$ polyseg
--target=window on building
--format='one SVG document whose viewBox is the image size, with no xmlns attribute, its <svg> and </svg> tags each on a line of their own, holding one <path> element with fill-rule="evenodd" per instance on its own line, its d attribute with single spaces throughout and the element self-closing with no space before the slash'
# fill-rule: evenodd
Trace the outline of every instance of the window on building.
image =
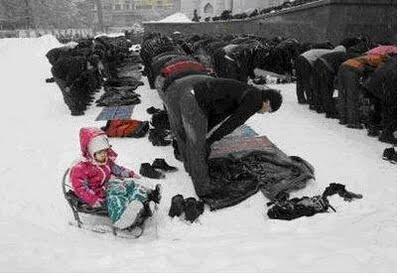
<svg viewBox="0 0 400 276">
<path fill-rule="evenodd" d="M 214 9 L 212 5 L 209 3 L 207 3 L 204 7 L 204 13 L 207 14 L 212 14 L 214 13 Z"/>
<path fill-rule="evenodd" d="M 121 10 L 121 4 L 115 4 L 114 6 L 114 10 Z"/>
</svg>

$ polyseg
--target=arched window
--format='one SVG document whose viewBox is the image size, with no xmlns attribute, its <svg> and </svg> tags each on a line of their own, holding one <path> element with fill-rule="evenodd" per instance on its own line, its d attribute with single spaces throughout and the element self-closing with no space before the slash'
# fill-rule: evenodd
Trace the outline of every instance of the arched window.
<svg viewBox="0 0 400 276">
<path fill-rule="evenodd" d="M 213 12 L 213 6 L 209 3 L 207 3 L 204 7 L 204 13 L 207 14 L 213 14 L 214 10 Z"/>
</svg>

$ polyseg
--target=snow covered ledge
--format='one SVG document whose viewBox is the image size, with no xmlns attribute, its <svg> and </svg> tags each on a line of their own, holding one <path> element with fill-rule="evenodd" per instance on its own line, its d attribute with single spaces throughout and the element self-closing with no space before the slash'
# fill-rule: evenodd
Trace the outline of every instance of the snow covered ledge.
<svg viewBox="0 0 400 276">
<path fill-rule="evenodd" d="M 240 20 L 209 22 L 149 22 L 143 22 L 144 26 L 145 32 L 159 32 L 165 34 L 170 34 L 176 31 L 186 34 L 215 34 L 219 33 L 226 34 L 240 34 L 249 33 L 270 38 L 277 36 L 293 37 L 301 41 L 307 41 L 320 42 L 328 40 L 335 44 L 345 37 L 362 34 L 367 35 L 372 39 L 378 41 L 385 40 L 395 44 L 396 40 L 396 1 L 386 0 L 375 1 L 371 0 L 321 0 L 318 1 L 282 10 L 275 13 L 262 15 L 257 17 Z"/>
</svg>

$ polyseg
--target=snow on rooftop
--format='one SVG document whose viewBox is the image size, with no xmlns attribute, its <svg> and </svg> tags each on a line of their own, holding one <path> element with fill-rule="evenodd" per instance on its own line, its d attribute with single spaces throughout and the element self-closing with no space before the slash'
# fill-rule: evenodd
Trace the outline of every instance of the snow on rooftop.
<svg viewBox="0 0 400 276">
<path fill-rule="evenodd" d="M 173 14 L 161 20 L 160 20 L 156 22 L 167 23 L 188 23 L 192 22 L 185 14 L 181 13 L 178 12 L 178 13 Z"/>
</svg>

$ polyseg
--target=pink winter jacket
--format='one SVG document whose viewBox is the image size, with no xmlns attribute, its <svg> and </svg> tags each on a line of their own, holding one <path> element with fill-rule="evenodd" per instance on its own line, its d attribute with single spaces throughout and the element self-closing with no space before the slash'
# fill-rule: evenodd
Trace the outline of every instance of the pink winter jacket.
<svg viewBox="0 0 400 276">
<path fill-rule="evenodd" d="M 88 145 L 93 138 L 99 135 L 105 135 L 104 131 L 94 128 L 82 128 L 80 131 L 80 143 L 82 154 L 84 160 L 73 166 L 70 172 L 70 177 L 75 194 L 84 202 L 92 206 L 100 199 L 104 199 L 106 195 L 105 189 L 105 185 L 112 175 L 121 178 L 132 177 L 136 174 L 134 172 L 123 167 L 119 166 L 114 163 L 117 155 L 112 149 L 108 149 L 108 162 L 104 165 L 99 165 L 90 154 L 88 150 Z"/>
</svg>

